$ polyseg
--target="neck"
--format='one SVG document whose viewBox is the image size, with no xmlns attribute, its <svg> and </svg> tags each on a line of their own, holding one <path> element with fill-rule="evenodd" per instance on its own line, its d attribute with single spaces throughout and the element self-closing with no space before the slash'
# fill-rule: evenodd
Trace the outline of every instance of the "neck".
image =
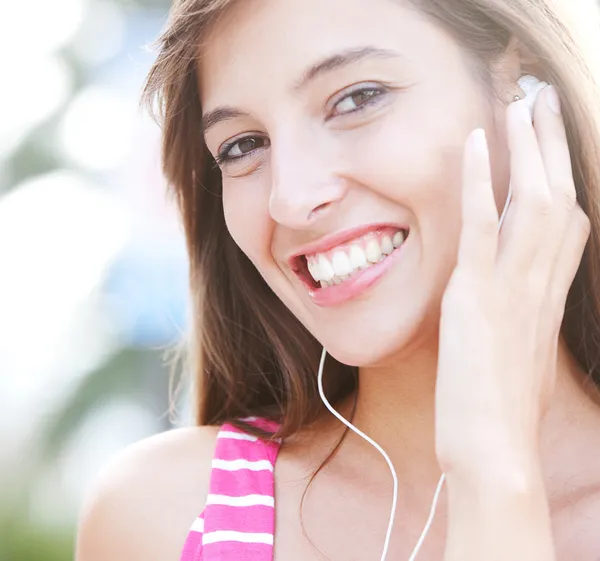
<svg viewBox="0 0 600 561">
<path fill-rule="evenodd" d="M 413 492 L 430 500 L 431 493 L 441 474 L 435 455 L 435 383 L 437 367 L 437 347 L 419 352 L 411 352 L 410 358 L 403 357 L 391 366 L 360 368 L 359 385 L 353 424 L 382 446 L 392 461 L 404 492 Z M 589 452 L 592 439 L 600 427 L 600 406 L 591 382 L 586 384 L 586 378 L 561 339 L 557 360 L 557 383 L 550 407 L 542 422 L 541 445 L 541 456 L 547 479 L 549 495 L 558 497 L 565 485 L 591 456 Z M 381 475 L 387 468 L 378 452 L 354 433 L 350 433 L 341 451 L 345 461 L 351 461 L 359 471 Z M 352 406 L 347 403 L 339 409 L 347 419 Z M 590 466 L 590 471 L 600 469 L 599 461 Z M 585 469 L 581 479 L 586 477 Z"/>
</svg>

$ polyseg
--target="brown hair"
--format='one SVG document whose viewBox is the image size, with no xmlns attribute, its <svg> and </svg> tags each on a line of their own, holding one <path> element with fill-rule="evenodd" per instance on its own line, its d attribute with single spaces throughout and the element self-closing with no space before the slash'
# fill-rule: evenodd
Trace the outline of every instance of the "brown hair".
<svg viewBox="0 0 600 561">
<path fill-rule="evenodd" d="M 156 109 L 163 128 L 163 166 L 183 218 L 190 261 L 190 283 L 194 309 L 194 329 L 189 349 L 196 385 L 197 424 L 204 425 L 231 422 L 244 425 L 239 419 L 256 415 L 279 421 L 282 427 L 276 436 L 290 436 L 319 418 L 323 410 L 315 382 L 320 346 L 276 296 L 232 239 L 225 225 L 222 206 L 220 172 L 199 134 L 202 110 L 199 98 L 196 66 L 201 43 L 216 20 L 235 0 L 176 0 L 165 30 L 158 41 L 159 51 L 145 86 L 144 98 L 151 109 Z M 546 0 L 411 0 L 407 2 L 449 31 L 482 70 L 482 82 L 490 84 L 488 69 L 491 61 L 505 50 L 512 35 L 538 59 L 538 75 L 556 86 L 561 94 L 579 202 L 591 221 L 592 231 L 585 255 L 568 297 L 562 332 L 572 353 L 596 385 L 600 386 L 600 194 L 600 92 L 591 67 L 564 20 Z M 327 394 L 334 403 L 356 391 L 357 370 L 328 359 Z"/>
</svg>

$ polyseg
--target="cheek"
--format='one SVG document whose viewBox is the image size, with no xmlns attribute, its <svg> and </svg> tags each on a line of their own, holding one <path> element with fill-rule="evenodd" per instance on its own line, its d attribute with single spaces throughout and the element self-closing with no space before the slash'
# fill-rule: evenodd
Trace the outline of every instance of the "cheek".
<svg viewBox="0 0 600 561">
<path fill-rule="evenodd" d="M 259 270 L 263 270 L 271 260 L 270 241 L 272 237 L 273 226 L 268 213 L 268 195 L 261 185 L 251 185 L 249 181 L 245 180 L 239 185 L 232 184 L 228 185 L 226 180 L 223 186 L 223 205 L 225 221 L 229 232 L 235 242 Z"/>
<path fill-rule="evenodd" d="M 472 115 L 456 115 L 449 118 L 443 115 L 425 114 L 413 108 L 412 112 L 402 110 L 402 115 L 382 119 L 378 128 L 369 132 L 368 136 L 361 141 L 360 146 L 352 155 L 358 180 L 371 191 L 387 200 L 402 212 L 401 217 L 409 220 L 414 230 L 419 256 L 420 286 L 430 297 L 441 294 L 456 263 L 461 224 L 461 191 L 464 142 L 470 130 L 470 123 L 477 127 L 477 117 Z"/>
<path fill-rule="evenodd" d="M 354 141 L 350 161 L 354 162 L 355 178 L 378 195 L 398 204 L 408 210 L 419 229 L 421 237 L 428 237 L 435 234 L 446 241 L 449 231 L 457 231 L 457 219 L 460 215 L 460 204 L 463 145 L 468 133 L 457 126 L 461 119 L 454 119 L 449 122 L 441 122 L 431 115 L 426 119 L 420 118 L 415 111 L 411 117 L 405 110 L 401 115 L 393 115 L 381 120 L 378 125 L 363 133 L 364 137 L 358 142 Z"/>
</svg>

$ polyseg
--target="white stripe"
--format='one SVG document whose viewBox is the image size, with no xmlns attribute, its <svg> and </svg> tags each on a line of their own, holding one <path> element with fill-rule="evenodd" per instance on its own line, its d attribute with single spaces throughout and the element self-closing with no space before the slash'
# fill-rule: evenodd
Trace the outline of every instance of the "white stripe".
<svg viewBox="0 0 600 561">
<path fill-rule="evenodd" d="M 262 471 L 267 470 L 273 473 L 274 468 L 271 462 L 267 460 L 248 461 L 244 459 L 229 460 L 215 459 L 212 460 L 212 467 L 215 469 L 220 469 L 226 471 L 237 471 L 245 469 L 252 471 Z"/>
<path fill-rule="evenodd" d="M 207 498 L 206 504 L 244 507 L 249 506 L 256 506 L 260 505 L 274 507 L 274 497 L 269 495 L 254 494 L 242 496 L 233 496 L 209 494 Z"/>
<path fill-rule="evenodd" d="M 220 431 L 218 434 L 218 438 L 229 439 L 239 440 L 250 441 L 254 442 L 258 440 L 258 438 L 252 435 L 230 431 Z"/>
<path fill-rule="evenodd" d="M 255 416 L 251 416 L 244 418 L 240 419 L 241 421 L 246 422 L 254 422 L 258 420 L 259 420 L 259 418 Z"/>
<path fill-rule="evenodd" d="M 192 533 L 193 532 L 200 532 L 200 533 L 204 532 L 204 519 L 202 518 L 197 518 L 194 522 L 191 528 Z"/>
<path fill-rule="evenodd" d="M 266 533 L 255 533 L 232 531 L 225 531 L 221 530 L 204 534 L 202 541 L 203 545 L 212 544 L 220 542 L 231 542 L 254 543 L 260 543 L 269 545 L 273 545 L 273 535 Z"/>
</svg>

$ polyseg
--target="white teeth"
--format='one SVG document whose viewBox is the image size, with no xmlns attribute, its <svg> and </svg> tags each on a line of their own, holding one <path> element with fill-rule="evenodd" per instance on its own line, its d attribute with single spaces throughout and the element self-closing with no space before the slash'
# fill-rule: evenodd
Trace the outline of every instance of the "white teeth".
<svg viewBox="0 0 600 561">
<path fill-rule="evenodd" d="M 394 249 L 394 247 L 392 241 L 389 236 L 384 236 L 381 241 L 381 249 L 383 254 L 388 255 L 392 253 Z"/>
<path fill-rule="evenodd" d="M 334 269 L 328 259 L 323 255 L 319 255 L 318 260 L 318 264 L 321 274 L 320 280 L 331 281 L 335 275 Z"/>
<path fill-rule="evenodd" d="M 403 231 L 398 231 L 394 236 L 392 240 L 392 241 L 394 248 L 396 248 L 400 247 L 405 240 L 405 236 Z"/>
<path fill-rule="evenodd" d="M 350 262 L 353 269 L 365 269 L 368 265 L 367 259 L 365 253 L 361 247 L 355 245 L 350 248 Z"/>
<path fill-rule="evenodd" d="M 319 265 L 316 260 L 312 259 L 309 259 L 307 263 L 308 268 L 309 272 L 314 280 L 318 282 L 322 280 L 321 270 Z"/>
<path fill-rule="evenodd" d="M 381 248 L 379 244 L 376 239 L 372 239 L 367 242 L 365 254 L 367 259 L 370 263 L 377 263 L 381 257 L 382 253 Z"/>
<path fill-rule="evenodd" d="M 336 251 L 333 255 L 332 262 L 333 270 L 337 276 L 347 275 L 352 272 L 353 268 L 349 259 L 347 255 L 342 251 Z"/>
<path fill-rule="evenodd" d="M 379 239 L 374 237 L 367 239 L 365 250 L 358 244 L 349 246 L 349 252 L 338 250 L 334 252 L 330 259 L 324 254 L 313 255 L 307 259 L 308 270 L 312 278 L 324 288 L 340 284 L 349 279 L 355 271 L 363 270 L 374 264 L 381 262 L 397 248 L 403 244 L 406 237 L 404 231 L 398 231 L 394 236 L 384 235 Z"/>
</svg>

